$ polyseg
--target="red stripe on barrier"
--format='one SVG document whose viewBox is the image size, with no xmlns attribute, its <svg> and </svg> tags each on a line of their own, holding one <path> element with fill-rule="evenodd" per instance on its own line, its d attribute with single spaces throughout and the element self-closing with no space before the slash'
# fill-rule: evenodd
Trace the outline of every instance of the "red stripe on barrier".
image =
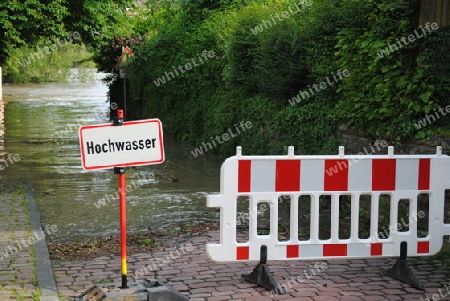
<svg viewBox="0 0 450 301">
<path fill-rule="evenodd" d="M 396 166 L 396 159 L 372 159 L 372 191 L 386 191 L 395 190 Z"/>
<path fill-rule="evenodd" d="M 299 258 L 299 245 L 288 245 L 286 249 L 286 258 Z"/>
<path fill-rule="evenodd" d="M 424 241 L 422 242 L 418 242 L 417 247 L 417 253 L 420 254 L 428 254 L 429 252 L 429 243 L 428 241 Z"/>
<path fill-rule="evenodd" d="M 348 160 L 325 160 L 324 183 L 324 191 L 348 191 L 348 172 L 349 164 Z"/>
<path fill-rule="evenodd" d="M 418 190 L 429 190 L 430 188 L 430 159 L 420 159 L 419 162 L 419 173 L 418 186 Z"/>
<path fill-rule="evenodd" d="M 382 250 L 383 248 L 382 243 L 374 243 L 372 244 L 371 245 L 371 256 L 382 256 L 383 254 L 382 255 Z"/>
<path fill-rule="evenodd" d="M 276 177 L 275 190 L 276 192 L 293 191 L 300 191 L 300 160 L 276 160 Z"/>
<path fill-rule="evenodd" d="M 331 256 L 347 256 L 347 244 L 326 244 L 324 245 L 323 246 L 323 255 L 324 257 Z"/>
<path fill-rule="evenodd" d="M 243 246 L 245 247 L 237 247 L 236 252 L 236 260 L 248 260 L 249 258 L 249 247 L 247 246 Z"/>
<path fill-rule="evenodd" d="M 238 163 L 238 192 L 250 192 L 251 186 L 251 160 L 239 160 Z"/>
</svg>

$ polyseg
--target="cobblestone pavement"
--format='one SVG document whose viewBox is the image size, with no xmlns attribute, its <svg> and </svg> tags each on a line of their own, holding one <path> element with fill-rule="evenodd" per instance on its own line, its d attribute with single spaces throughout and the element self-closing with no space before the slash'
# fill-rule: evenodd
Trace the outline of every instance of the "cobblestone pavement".
<svg viewBox="0 0 450 301">
<path fill-rule="evenodd" d="M 288 294 L 271 296 L 271 292 L 241 280 L 241 274 L 251 272 L 257 263 L 216 263 L 208 259 L 205 250 L 205 243 L 218 241 L 218 232 L 210 232 L 208 236 L 192 238 L 186 241 L 173 242 L 174 245 L 153 251 L 152 254 L 135 254 L 128 257 L 129 281 L 135 279 L 154 278 L 164 283 L 171 285 L 192 300 L 312 300 L 316 301 L 335 300 L 381 300 L 424 300 L 431 301 L 450 300 L 450 268 L 443 267 L 441 262 L 427 258 L 411 259 L 411 264 L 417 278 L 421 280 L 425 287 L 424 293 L 383 275 L 381 271 L 390 267 L 395 263 L 395 259 L 380 259 L 348 260 L 267 262 L 279 284 L 284 284 Z M 24 301 L 39 300 L 35 263 L 35 257 L 32 245 L 24 244 L 22 239 L 26 241 L 32 238 L 26 203 L 23 194 L 16 192 L 2 193 L 0 199 L 0 301 L 19 300 Z M 52 265 L 59 292 L 63 300 L 71 300 L 96 283 L 120 282 L 120 257 L 112 256 L 83 261 L 53 261 Z"/>
<path fill-rule="evenodd" d="M 200 300 L 216 301 L 221 300 L 302 300 L 307 301 L 343 300 L 347 301 L 360 300 L 434 300 L 450 300 L 450 268 L 443 267 L 439 261 L 427 259 L 411 259 L 411 265 L 417 278 L 421 280 L 425 287 L 425 291 L 420 291 L 383 275 L 381 271 L 389 268 L 395 263 L 395 259 L 334 260 L 317 262 L 313 261 L 268 261 L 269 266 L 279 284 L 285 284 L 288 294 L 271 297 L 269 291 L 241 280 L 241 274 L 251 272 L 257 263 L 216 263 L 208 259 L 205 249 L 206 242 L 218 241 L 218 232 L 211 232 L 208 237 L 194 237 L 180 245 L 156 251 L 151 254 L 135 254 L 128 257 L 129 281 L 133 280 L 132 276 L 137 272 L 138 279 L 152 278 L 174 287 L 193 301 Z M 52 262 L 59 293 L 69 300 L 73 297 L 81 294 L 95 283 L 120 282 L 120 257 L 103 257 L 85 261 L 56 261 Z"/>
<path fill-rule="evenodd" d="M 22 193 L 16 192 L 7 193 L 1 191 L 0 204 L 0 301 L 15 300 L 36 300 L 39 296 L 39 292 L 37 286 L 37 280 L 35 264 L 34 248 L 26 242 L 31 239 L 30 222 L 28 216 L 28 211 L 25 198 Z"/>
</svg>

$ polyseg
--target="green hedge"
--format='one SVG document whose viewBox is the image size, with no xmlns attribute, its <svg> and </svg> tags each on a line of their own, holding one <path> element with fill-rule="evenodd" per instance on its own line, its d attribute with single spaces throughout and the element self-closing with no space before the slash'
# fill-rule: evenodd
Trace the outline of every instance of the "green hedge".
<svg viewBox="0 0 450 301">
<path fill-rule="evenodd" d="M 10 55 L 6 61 L 4 70 L 5 82 L 26 83 L 33 82 L 37 83 L 44 82 L 65 82 L 69 80 L 72 68 L 78 68 L 78 75 L 75 80 L 83 82 L 88 81 L 93 81 L 95 77 L 95 63 L 89 60 L 92 56 L 83 44 L 78 44 L 68 43 L 64 40 L 45 41 L 43 40 L 34 47 L 26 46 L 11 50 Z"/>
<path fill-rule="evenodd" d="M 391 0 L 380 2 L 373 0 L 316 0 L 298 9 L 298 1 L 227 1 L 213 2 L 204 0 L 194 5 L 190 0 L 182 5 L 171 4 L 151 12 L 153 18 L 143 45 L 135 50 L 136 56 L 128 65 L 130 100 L 127 114 L 134 118 L 159 117 L 167 130 L 192 145 L 198 145 L 226 132 L 242 121 L 250 121 L 253 125 L 252 129 L 219 145 L 210 152 L 233 153 L 236 145 L 242 145 L 245 153 L 260 154 L 283 153 L 287 145 L 295 145 L 297 154 L 336 153 L 338 142 L 337 125 L 346 125 L 358 130 L 369 138 L 404 141 L 413 137 L 424 138 L 444 130 L 443 120 L 418 129 L 413 124 L 435 109 L 447 104 L 448 75 L 445 70 L 433 72 L 437 67 L 436 58 L 449 55 L 437 46 L 447 35 L 446 30 L 440 30 L 380 59 L 379 52 L 402 37 L 412 33 L 418 23 L 419 0 Z M 176 73 L 173 68 L 196 59 L 204 50 L 213 52 L 215 56 L 188 71 Z M 321 82 L 325 87 L 292 105 L 288 102 Z M 159 86 L 154 82 L 170 72 L 175 76 Z M 337 70 L 348 70 L 350 77 L 337 77 Z M 334 75 L 338 79 L 330 83 L 326 82 Z"/>
</svg>

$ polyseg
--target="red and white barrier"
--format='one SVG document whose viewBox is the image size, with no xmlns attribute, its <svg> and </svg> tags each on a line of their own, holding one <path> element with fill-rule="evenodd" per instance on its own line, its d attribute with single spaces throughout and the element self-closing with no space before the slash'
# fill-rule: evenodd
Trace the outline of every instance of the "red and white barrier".
<svg viewBox="0 0 450 301">
<path fill-rule="evenodd" d="M 243 156 L 239 146 L 236 155 L 225 160 L 221 168 L 220 194 L 207 196 L 207 207 L 220 207 L 220 244 L 207 244 L 207 251 L 211 259 L 218 261 L 237 261 L 260 260 L 260 246 L 267 245 L 267 260 L 278 260 L 385 257 L 400 256 L 400 243 L 406 242 L 408 247 L 407 252 L 408 256 L 426 256 L 435 254 L 441 249 L 444 235 L 450 235 L 450 224 L 444 224 L 445 189 L 450 189 L 450 157 L 442 154 L 442 148 L 438 146 L 436 155 L 394 155 L 391 146 L 387 155 L 344 155 L 344 148 L 340 147 L 340 155 L 328 156 L 296 156 L 291 146 L 287 156 Z M 417 221 L 418 203 L 418 195 L 429 194 L 429 213 L 428 236 L 418 238 L 417 223 L 410 222 L 408 232 L 391 231 L 390 236 L 384 239 L 376 235 L 384 229 L 378 229 L 379 209 L 379 198 L 381 194 L 391 196 L 389 228 L 396 230 L 399 200 L 409 200 L 409 219 Z M 249 197 L 249 241 L 244 243 L 238 243 L 236 239 L 236 228 L 237 198 L 243 196 Z M 301 195 L 308 195 L 311 199 L 310 233 L 308 241 L 298 241 L 298 200 Z M 291 196 L 290 209 L 290 239 L 286 241 L 278 241 L 278 212 L 279 198 L 286 195 Z M 370 229 L 370 237 L 365 239 L 358 238 L 359 200 L 361 195 L 372 195 Z M 331 238 L 326 240 L 319 239 L 319 198 L 324 195 L 331 195 Z M 350 239 L 339 239 L 339 195 L 351 195 Z M 257 235 L 257 205 L 262 202 L 270 204 L 270 235 Z"/>
</svg>

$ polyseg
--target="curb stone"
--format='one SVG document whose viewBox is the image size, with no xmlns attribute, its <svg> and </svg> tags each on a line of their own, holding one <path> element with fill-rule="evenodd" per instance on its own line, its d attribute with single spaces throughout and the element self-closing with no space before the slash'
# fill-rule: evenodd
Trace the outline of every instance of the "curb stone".
<svg viewBox="0 0 450 301">
<path fill-rule="evenodd" d="M 41 291 L 40 301 L 58 301 L 57 289 L 47 247 L 46 239 L 42 239 L 37 241 L 34 245 L 34 247 L 36 258 L 36 266 L 38 281 L 38 285 Z M 42 232 L 40 215 L 38 210 L 32 190 L 30 186 L 25 186 L 25 197 L 27 202 L 32 234 L 37 235 Z"/>
</svg>

